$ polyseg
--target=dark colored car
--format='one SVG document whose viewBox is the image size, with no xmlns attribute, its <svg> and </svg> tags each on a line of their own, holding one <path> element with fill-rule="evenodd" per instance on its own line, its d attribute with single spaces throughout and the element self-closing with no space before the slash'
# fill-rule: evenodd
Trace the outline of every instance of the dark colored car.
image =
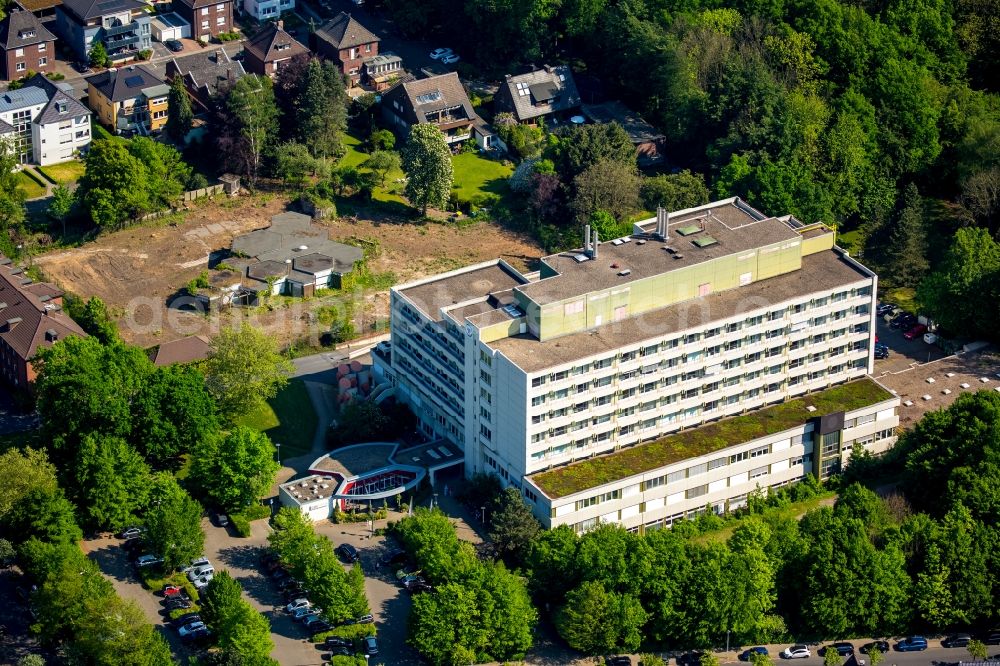
<svg viewBox="0 0 1000 666">
<path fill-rule="evenodd" d="M 966 633 L 952 634 L 946 638 L 941 642 L 943 647 L 950 648 L 954 648 L 967 647 L 973 637 Z"/>
<path fill-rule="evenodd" d="M 876 314 L 881 317 L 893 311 L 897 306 L 891 303 L 882 303 L 877 306 L 876 310 Z"/>
<path fill-rule="evenodd" d="M 350 563 L 357 562 L 360 558 L 358 551 L 351 544 L 343 543 L 336 548 L 337 555 L 344 561 Z"/>
<path fill-rule="evenodd" d="M 377 655 L 379 651 L 377 638 L 371 634 L 363 639 L 364 654 L 371 656 Z"/>
<path fill-rule="evenodd" d="M 203 622 L 202 618 L 196 613 L 189 613 L 181 616 L 172 621 L 173 626 L 178 628 L 195 622 Z"/>
<path fill-rule="evenodd" d="M 881 654 L 886 654 L 892 649 L 888 641 L 881 640 L 877 640 L 872 642 L 868 643 L 861 647 L 860 651 L 864 654 L 870 653 L 873 649 L 877 649 Z"/>
<path fill-rule="evenodd" d="M 693 651 L 677 656 L 675 659 L 677 666 L 700 666 L 704 652 L 700 651 Z"/>
<path fill-rule="evenodd" d="M 382 565 L 387 566 L 400 565 L 406 561 L 407 555 L 405 551 L 399 548 L 395 548 L 388 551 L 381 556 L 379 561 Z"/>
<path fill-rule="evenodd" d="M 183 50 L 183 44 L 179 40 L 173 39 L 168 39 L 163 42 L 168 49 L 173 52 L 179 52 Z"/>
<path fill-rule="evenodd" d="M 993 629 L 985 633 L 983 638 L 983 642 L 990 645 L 995 644 L 1000 644 L 1000 628 L 996 629 Z"/>
<path fill-rule="evenodd" d="M 415 580 L 404 583 L 404 588 L 412 594 L 433 591 L 434 587 L 425 581 L 420 580 L 420 581 Z"/>
<path fill-rule="evenodd" d="M 918 322 L 916 315 L 909 313 L 902 313 L 892 320 L 889 327 L 896 329 L 901 329 L 905 330 L 910 328 Z"/>
<path fill-rule="evenodd" d="M 191 601 L 185 598 L 176 597 L 168 599 L 163 603 L 168 610 L 187 609 L 192 607 Z"/>
<path fill-rule="evenodd" d="M 323 620 L 317 620 L 306 626 L 311 635 L 313 635 L 333 629 L 333 625 Z"/>
<path fill-rule="evenodd" d="M 300 587 L 300 583 L 296 580 L 290 576 L 284 578 L 277 582 L 277 586 L 279 590 L 290 589 L 294 587 Z"/>
<path fill-rule="evenodd" d="M 351 640 L 339 637 L 327 637 L 322 646 L 328 649 L 336 647 L 346 647 L 350 648 L 354 646 Z"/>
<path fill-rule="evenodd" d="M 212 511 L 210 514 L 210 519 L 212 523 L 218 527 L 227 527 L 229 524 L 229 520 L 226 514 L 218 511 Z"/>
<path fill-rule="evenodd" d="M 917 651 L 921 651 L 926 650 L 928 646 L 927 641 L 923 636 L 909 636 L 900 641 L 895 645 L 895 649 L 900 652 Z"/>
<path fill-rule="evenodd" d="M 828 650 L 834 650 L 840 657 L 849 656 L 853 656 L 855 649 L 853 644 L 848 642 L 836 642 L 826 647 L 821 651 L 824 656 Z"/>
<path fill-rule="evenodd" d="M 630 657 L 621 655 L 617 656 L 608 656 L 606 659 L 606 666 L 631 666 L 632 663 Z"/>
<path fill-rule="evenodd" d="M 124 541 L 121 546 L 131 559 L 134 559 L 141 551 L 145 550 L 145 543 L 141 537 L 136 537 Z"/>
<path fill-rule="evenodd" d="M 768 655 L 769 653 L 766 647 L 760 646 L 755 646 L 757 647 L 752 647 L 744 651 L 737 656 L 740 661 L 750 661 L 751 655 L 756 654 Z"/>
<path fill-rule="evenodd" d="M 74 70 L 80 73 L 86 74 L 92 71 L 89 65 L 89 63 L 80 61 L 82 62 L 75 62 L 72 66 Z"/>
<path fill-rule="evenodd" d="M 352 653 L 350 649 L 346 647 L 342 646 L 337 646 L 330 648 L 331 656 L 350 656 Z"/>
<path fill-rule="evenodd" d="M 885 359 L 889 357 L 890 351 L 886 345 L 876 344 L 874 350 L 874 359 Z"/>
</svg>

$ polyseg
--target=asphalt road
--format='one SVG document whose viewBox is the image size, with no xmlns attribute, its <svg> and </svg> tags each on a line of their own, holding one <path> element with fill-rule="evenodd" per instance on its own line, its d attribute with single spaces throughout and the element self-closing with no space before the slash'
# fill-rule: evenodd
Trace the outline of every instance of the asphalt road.
<svg viewBox="0 0 1000 666">
<path fill-rule="evenodd" d="M 945 648 L 940 646 L 940 641 L 936 639 L 928 639 L 929 647 L 925 652 L 899 652 L 893 651 L 885 655 L 881 666 L 917 666 L 955 664 L 962 660 L 971 661 L 968 651 L 963 648 Z M 786 660 L 780 659 L 779 654 L 787 645 L 768 646 L 772 658 L 776 663 L 780 662 L 805 666 L 820 666 L 825 662 L 817 653 L 823 644 L 809 644 L 813 656 L 807 659 Z M 856 666 L 861 659 L 870 665 L 867 656 L 857 652 L 855 658 L 847 658 L 843 659 L 844 666 Z M 852 641 L 854 645 L 859 648 L 871 639 Z M 723 662 L 733 664 L 736 652 Z M 999 651 L 996 646 L 990 646 L 990 656 Z M 890 640 L 890 645 L 895 645 L 896 640 Z"/>
</svg>

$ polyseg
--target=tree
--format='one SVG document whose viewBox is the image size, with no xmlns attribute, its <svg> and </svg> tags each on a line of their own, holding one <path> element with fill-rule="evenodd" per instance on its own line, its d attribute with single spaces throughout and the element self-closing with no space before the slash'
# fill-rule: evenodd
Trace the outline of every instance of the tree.
<svg viewBox="0 0 1000 666">
<path fill-rule="evenodd" d="M 183 141 L 189 132 L 193 124 L 194 115 L 190 98 L 187 92 L 183 77 L 175 75 L 171 82 L 168 100 L 168 116 L 165 128 L 168 134 L 174 142 L 179 143 Z"/>
<path fill-rule="evenodd" d="M 986 660 L 987 656 L 987 647 L 983 641 L 972 639 L 967 646 L 967 650 L 973 660 L 979 661 Z M 873 661 L 872 666 L 877 666 Z"/>
<path fill-rule="evenodd" d="M 206 383 L 209 391 L 218 402 L 219 412 L 229 419 L 248 413 L 276 395 L 287 383 L 288 377 L 294 370 L 294 366 L 278 352 L 274 338 L 253 327 L 244 325 L 237 328 L 225 329 L 211 340 L 209 357 L 205 364 Z"/>
<path fill-rule="evenodd" d="M 843 660 L 838 651 L 828 646 L 824 652 L 824 666 L 841 666 Z"/>
<path fill-rule="evenodd" d="M 145 538 L 152 552 L 159 554 L 164 558 L 164 568 L 169 571 L 182 565 L 203 554 L 205 536 L 201 524 L 203 510 L 202 506 L 183 490 L 171 476 L 162 472 L 154 475 L 150 490 L 150 505 L 145 517 L 146 529 Z"/>
<path fill-rule="evenodd" d="M 407 179 L 405 194 L 414 206 L 420 209 L 422 215 L 426 215 L 428 206 L 443 206 L 447 201 L 452 188 L 453 168 L 449 148 L 441 131 L 434 124 L 419 124 L 413 126 L 402 154 L 402 163 Z"/>
<path fill-rule="evenodd" d="M 26 193 L 18 185 L 15 169 L 20 161 L 11 141 L 0 141 L 0 232 L 4 237 L 0 239 L 0 246 L 6 251 L 11 251 L 8 234 L 19 227 L 24 222 L 26 214 L 25 207 Z"/>
<path fill-rule="evenodd" d="M 109 58 L 105 47 L 102 41 L 96 40 L 89 53 L 89 62 L 92 67 L 102 68 L 108 66 L 109 62 Z"/>
<path fill-rule="evenodd" d="M 242 600 L 242 589 L 239 583 L 226 571 L 221 571 L 216 573 L 199 597 L 200 613 L 206 624 L 217 633 L 235 613 L 238 606 Z"/>
<path fill-rule="evenodd" d="M 276 138 L 278 126 L 278 114 L 271 78 L 254 75 L 240 77 L 230 88 L 224 97 L 224 127 L 217 139 L 218 148 L 233 168 L 247 177 L 249 186 L 254 188 L 261 173 L 265 158 Z"/>
<path fill-rule="evenodd" d="M 88 434 L 83 437 L 77 453 L 77 461 L 72 470 L 74 479 L 75 499 L 88 524 L 103 529 L 119 530 L 135 522 L 141 508 L 146 505 L 150 471 L 140 455 L 125 441 L 119 437 L 96 434 Z"/>
<path fill-rule="evenodd" d="M 106 345 L 119 341 L 117 327 L 105 303 L 100 298 L 95 296 L 85 301 L 74 294 L 66 294 L 63 299 L 63 306 L 66 312 L 89 335 L 94 337 L 101 343 Z"/>
<path fill-rule="evenodd" d="M 180 465 L 180 457 L 194 450 L 218 431 L 220 426 L 214 401 L 207 388 L 205 378 L 195 367 L 183 365 L 172 365 L 155 369 L 142 386 L 132 404 L 133 425 L 130 440 L 150 465 L 157 469 L 174 469 Z"/>
<path fill-rule="evenodd" d="M 42 488 L 31 489 L 17 501 L 6 515 L 0 517 L 0 525 L 4 526 L 6 534 L 16 537 L 19 542 L 24 542 L 34 538 L 57 544 L 68 543 L 74 546 L 83 537 L 82 532 L 76 522 L 74 506 L 65 496 L 61 488 Z"/>
<path fill-rule="evenodd" d="M 0 477 L 5 481 L 0 486 L 0 522 L 31 490 L 40 490 L 46 492 L 54 492 L 57 487 L 55 467 L 50 463 L 44 451 L 27 447 L 23 449 L 11 448 L 0 454 Z"/>
<path fill-rule="evenodd" d="M 47 212 L 50 217 L 61 223 L 62 227 L 63 237 L 66 233 L 66 221 L 75 206 L 76 201 L 76 197 L 73 191 L 62 185 L 58 185 L 53 188 Z"/>
<path fill-rule="evenodd" d="M 224 654 L 236 663 L 253 664 L 263 666 L 277 666 L 278 662 L 269 656 L 274 647 L 269 620 L 244 600 L 240 599 L 232 614 L 225 618 L 218 632 L 218 644 Z"/>
<path fill-rule="evenodd" d="M 600 582 L 588 581 L 568 593 L 565 604 L 556 616 L 556 627 L 563 639 L 573 648 L 589 654 L 613 651 L 619 647 L 630 650 L 637 649 L 641 635 L 640 630 L 647 620 L 647 615 L 634 597 L 608 592 Z"/>
<path fill-rule="evenodd" d="M 395 135 L 389 130 L 385 129 L 378 129 L 373 131 L 369 138 L 369 143 L 373 151 L 392 151 L 396 143 Z"/>
<path fill-rule="evenodd" d="M 394 152 L 378 150 L 372 153 L 371 155 L 362 165 L 376 174 L 380 186 L 384 187 L 386 178 L 389 173 L 400 169 L 402 165 L 400 155 Z"/>
<path fill-rule="evenodd" d="M 619 124 L 614 122 L 574 126 L 560 138 L 557 148 L 557 170 L 568 182 L 598 162 L 611 162 L 634 168 L 637 162 L 636 150 L 628 134 Z"/>
<path fill-rule="evenodd" d="M 298 113 L 295 124 L 298 141 L 308 147 L 314 158 L 334 158 L 343 152 L 342 138 L 346 128 L 346 109 L 347 97 L 345 93 L 341 74 L 331 62 L 312 59 L 308 63 L 299 83 L 294 105 Z"/>
<path fill-rule="evenodd" d="M 870 647 L 868 653 L 868 661 L 871 666 L 879 666 L 883 662 L 885 657 L 881 651 L 876 647 Z"/>
<path fill-rule="evenodd" d="M 608 160 L 603 160 L 594 163 L 587 167 L 573 179 L 574 193 L 573 206 L 579 220 L 585 220 L 595 211 L 604 209 L 620 221 L 639 208 L 639 195 L 640 179 L 634 165 Z"/>
<path fill-rule="evenodd" d="M 71 660 L 78 663 L 87 663 L 99 666 L 169 666 L 174 663 L 166 639 L 146 620 L 142 611 L 134 601 L 123 601 L 113 593 L 89 600 L 73 641 L 66 647 Z"/>
<path fill-rule="evenodd" d="M 268 492 L 280 467 L 275 455 L 275 448 L 267 436 L 263 433 L 244 426 L 238 426 L 224 436 L 206 439 L 196 451 L 191 473 L 193 478 L 204 491 L 206 496 L 216 505 L 229 512 L 238 512 L 253 504 Z"/>
<path fill-rule="evenodd" d="M 923 201 L 915 185 L 911 183 L 907 187 L 901 207 L 892 230 L 887 252 L 888 275 L 895 284 L 907 287 L 914 287 L 925 275 L 928 268 L 926 235 L 924 230 Z"/>
<path fill-rule="evenodd" d="M 318 167 L 317 160 L 312 155 L 308 147 L 302 144 L 293 142 L 288 142 L 280 145 L 276 151 L 276 164 L 275 173 L 287 184 L 293 187 L 300 188 L 305 185 L 308 175 L 315 173 Z"/>
<path fill-rule="evenodd" d="M 541 529 L 541 525 L 532 513 L 516 487 L 506 487 L 495 502 L 490 523 L 490 538 L 501 555 L 511 558 L 512 562 L 521 563 L 529 545 Z"/>
<path fill-rule="evenodd" d="M 641 185 L 641 196 L 642 204 L 646 210 L 654 210 L 661 205 L 669 211 L 675 211 L 702 205 L 709 202 L 709 191 L 704 181 L 704 177 L 699 174 L 692 174 L 688 169 L 675 174 L 663 174 L 643 179 Z"/>
</svg>

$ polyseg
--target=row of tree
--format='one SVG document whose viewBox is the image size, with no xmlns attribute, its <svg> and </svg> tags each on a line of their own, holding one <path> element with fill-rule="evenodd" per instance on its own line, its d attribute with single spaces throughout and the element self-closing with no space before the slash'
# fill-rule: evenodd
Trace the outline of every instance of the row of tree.
<svg viewBox="0 0 1000 666">
<path fill-rule="evenodd" d="M 435 587 L 433 591 L 414 597 L 409 623 L 409 642 L 434 665 L 522 659 L 532 643 L 533 628 L 537 620 L 537 612 L 532 604 L 523 579 L 500 562 L 480 561 L 471 545 L 458 539 L 453 525 L 441 511 L 420 508 L 412 515 L 395 524 L 393 530 L 416 560 L 417 566 Z"/>
<path fill-rule="evenodd" d="M 0 531 L 12 540 L 20 567 L 34 584 L 27 598 L 34 612 L 32 628 L 46 647 L 62 647 L 70 661 L 101 665 L 166 666 L 173 663 L 167 643 L 145 619 L 141 610 L 134 602 L 124 601 L 115 594 L 112 584 L 101 573 L 96 563 L 85 555 L 77 544 L 83 535 L 75 520 L 73 506 L 66 498 L 58 484 L 56 468 L 48 460 L 44 452 L 27 448 L 11 448 L 0 455 L 0 475 L 5 481 L 0 490 Z"/>
</svg>

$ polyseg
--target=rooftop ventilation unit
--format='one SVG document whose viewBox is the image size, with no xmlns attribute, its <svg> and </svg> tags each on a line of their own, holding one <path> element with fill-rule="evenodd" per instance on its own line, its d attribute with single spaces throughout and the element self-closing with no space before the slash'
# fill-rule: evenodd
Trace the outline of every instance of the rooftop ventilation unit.
<svg viewBox="0 0 1000 666">
<path fill-rule="evenodd" d="M 691 224 L 677 229 L 677 233 L 683 236 L 687 236 L 692 235 L 699 232 L 703 230 L 701 226 L 696 224 Z"/>
<path fill-rule="evenodd" d="M 668 237 L 668 231 L 670 212 L 662 206 L 658 206 L 656 216 L 656 225 L 654 235 L 658 240 L 666 241 Z"/>
<path fill-rule="evenodd" d="M 618 272 L 617 275 L 623 277 L 629 276 L 631 274 L 631 270 L 629 269 L 625 269 Z"/>
<path fill-rule="evenodd" d="M 694 245 L 700 248 L 704 248 L 718 243 L 718 241 L 713 237 L 705 235 L 692 241 Z"/>
</svg>

